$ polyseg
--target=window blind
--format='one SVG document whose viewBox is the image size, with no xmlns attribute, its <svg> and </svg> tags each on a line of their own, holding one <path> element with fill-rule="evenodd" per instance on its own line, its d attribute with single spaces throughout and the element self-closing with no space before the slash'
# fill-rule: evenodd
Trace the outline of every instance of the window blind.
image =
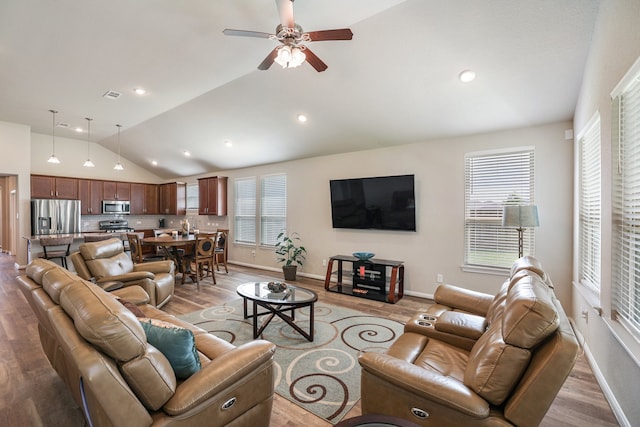
<svg viewBox="0 0 640 427">
<path fill-rule="evenodd" d="M 579 282 L 599 292 L 600 288 L 601 230 L 601 153 L 600 118 L 598 114 L 587 124 L 585 133 L 578 138 L 579 146 L 579 246 Z"/>
<path fill-rule="evenodd" d="M 235 194 L 234 217 L 234 230 L 235 242 L 249 244 L 256 244 L 256 177 L 249 178 L 239 178 L 235 180 Z"/>
<path fill-rule="evenodd" d="M 470 267 L 509 268 L 518 255 L 518 233 L 516 229 L 502 227 L 502 213 L 504 204 L 529 205 L 534 203 L 534 152 L 531 147 L 517 150 L 497 153 L 474 153 L 465 155 L 465 252 L 464 265 Z M 524 252 L 532 255 L 534 248 L 534 231 L 529 228 L 524 233 Z"/>
<path fill-rule="evenodd" d="M 287 195 L 287 183 L 285 174 L 262 176 L 261 183 L 260 226 L 261 239 L 260 244 L 273 246 L 277 241 L 277 235 L 282 231 L 286 229 Z"/>
<path fill-rule="evenodd" d="M 614 317 L 622 322 L 636 337 L 640 337 L 640 72 L 635 72 L 628 84 L 613 101 L 613 131 L 612 140 L 614 144 L 614 177 L 613 230 L 613 262 L 612 268 Z"/>
</svg>

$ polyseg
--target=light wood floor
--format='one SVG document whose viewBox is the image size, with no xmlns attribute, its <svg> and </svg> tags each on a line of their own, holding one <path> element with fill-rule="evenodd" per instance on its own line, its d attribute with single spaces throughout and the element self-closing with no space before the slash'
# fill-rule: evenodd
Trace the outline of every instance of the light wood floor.
<svg viewBox="0 0 640 427">
<path fill-rule="evenodd" d="M 17 286 L 15 278 L 20 273 L 14 267 L 14 258 L 7 255 L 0 255 L 0 380 L 2 387 L 0 394 L 0 425 L 15 426 L 58 426 L 71 427 L 84 425 L 82 414 L 42 352 L 37 331 L 37 320 Z M 544 427 L 577 426 L 614 426 L 618 425 L 583 355 L 580 356 L 576 365 L 542 423 Z M 280 279 L 275 273 L 230 265 L 229 274 L 223 272 L 216 275 L 218 284 L 214 286 L 205 286 L 198 294 L 193 284 L 177 285 L 174 297 L 163 309 L 169 313 L 179 315 L 240 298 L 235 291 L 237 285 L 244 282 Z M 320 301 L 343 306 L 402 321 L 406 321 L 417 311 L 428 305 L 430 301 L 412 297 L 405 297 L 396 304 L 388 304 L 324 291 L 322 281 L 300 278 L 296 283 L 317 291 Z M 330 424 L 275 394 L 271 425 L 275 427 L 287 426 L 326 427 Z M 360 415 L 361 411 L 358 403 L 345 418 Z"/>
</svg>

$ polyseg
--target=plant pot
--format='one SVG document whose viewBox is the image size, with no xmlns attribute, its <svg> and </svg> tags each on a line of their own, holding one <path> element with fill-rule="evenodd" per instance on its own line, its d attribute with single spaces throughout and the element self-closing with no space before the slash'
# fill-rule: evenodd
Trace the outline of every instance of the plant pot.
<svg viewBox="0 0 640 427">
<path fill-rule="evenodd" d="M 284 275 L 285 282 L 286 281 L 295 281 L 296 279 L 297 267 L 298 266 L 295 265 L 291 266 L 283 266 L 282 268 Z"/>
</svg>

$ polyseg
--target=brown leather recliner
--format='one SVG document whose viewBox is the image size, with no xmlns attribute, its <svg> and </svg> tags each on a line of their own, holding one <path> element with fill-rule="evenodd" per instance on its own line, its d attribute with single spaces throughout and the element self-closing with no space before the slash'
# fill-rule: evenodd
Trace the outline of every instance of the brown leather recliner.
<svg viewBox="0 0 640 427">
<path fill-rule="evenodd" d="M 139 286 L 132 286 L 108 292 L 49 261 L 38 259 L 28 265 L 24 275 L 17 277 L 20 288 L 38 318 L 38 329 L 43 349 L 52 366 L 64 382 L 90 425 L 97 427 L 133 427 L 210 426 L 214 427 L 269 426 L 273 400 L 273 356 L 276 346 L 265 340 L 255 340 L 240 346 L 235 346 L 195 326 L 180 320 L 140 300 L 141 296 L 149 298 Z M 170 326 L 188 329 L 192 331 L 201 368 L 187 378 L 179 379 L 167 357 L 147 341 L 147 335 L 141 324 L 152 320 Z M 145 318 L 140 320 L 115 297 L 137 301 Z"/>
<path fill-rule="evenodd" d="M 94 280 L 98 284 L 113 281 L 122 282 L 125 286 L 140 285 L 149 295 L 151 304 L 159 308 L 168 302 L 174 293 L 175 279 L 175 266 L 173 261 L 167 260 L 138 264 L 134 264 L 130 257 L 125 253 L 122 241 L 116 237 L 105 241 L 91 242 L 81 244 L 78 251 L 70 255 L 71 260 L 78 275 L 86 280 Z"/>
<path fill-rule="evenodd" d="M 405 418 L 423 426 L 454 426 L 467 425 L 490 426 L 535 426 L 539 424 L 574 365 L 578 352 L 577 339 L 547 277 L 543 278 L 534 271 L 525 269 L 514 273 L 505 283 L 496 297 L 487 299 L 486 312 L 478 311 L 474 314 L 450 310 L 424 315 L 434 317 L 435 321 L 425 320 L 423 325 L 407 324 L 404 332 L 385 354 L 364 353 L 359 356 L 362 372 L 362 410 L 364 414 L 379 413 Z M 453 322 L 449 331 L 435 331 L 434 323 L 439 323 L 439 316 L 448 313 L 458 313 L 474 317 L 476 324 L 465 316 L 457 329 Z M 478 294 L 471 293 L 468 301 L 484 301 Z M 468 330 L 475 328 L 477 336 L 474 340 Z M 463 304 L 467 308 L 480 304 Z"/>
</svg>

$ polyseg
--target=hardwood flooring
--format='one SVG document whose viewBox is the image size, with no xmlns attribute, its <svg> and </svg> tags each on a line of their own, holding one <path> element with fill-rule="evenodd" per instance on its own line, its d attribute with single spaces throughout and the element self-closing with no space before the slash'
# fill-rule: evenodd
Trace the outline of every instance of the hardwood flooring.
<svg viewBox="0 0 640 427">
<path fill-rule="evenodd" d="M 56 373 L 50 366 L 41 349 L 37 329 L 37 320 L 18 287 L 14 277 L 21 273 L 14 268 L 14 257 L 2 254 L 0 258 L 0 377 L 2 384 L 0 395 L 0 425 L 15 426 L 56 426 L 72 427 L 85 425 L 82 414 Z M 547 427 L 574 426 L 618 426 L 617 422 L 584 356 L 580 355 L 576 365 L 541 425 Z M 235 291 L 237 284 L 252 281 L 264 281 L 281 279 L 276 273 L 230 265 L 228 274 L 223 272 L 216 275 L 218 284 L 214 286 L 205 285 L 198 294 L 194 284 L 177 285 L 174 297 L 163 309 L 169 313 L 179 315 L 240 298 Z M 320 301 L 343 306 L 381 316 L 406 321 L 416 312 L 430 304 L 428 300 L 406 296 L 396 304 L 390 304 L 326 292 L 321 281 L 299 277 L 296 283 L 314 290 L 318 293 Z M 327 427 L 332 425 L 275 394 L 271 425 L 275 427 L 301 426 L 310 427 Z M 361 409 L 358 403 L 345 418 L 360 415 Z"/>
</svg>

